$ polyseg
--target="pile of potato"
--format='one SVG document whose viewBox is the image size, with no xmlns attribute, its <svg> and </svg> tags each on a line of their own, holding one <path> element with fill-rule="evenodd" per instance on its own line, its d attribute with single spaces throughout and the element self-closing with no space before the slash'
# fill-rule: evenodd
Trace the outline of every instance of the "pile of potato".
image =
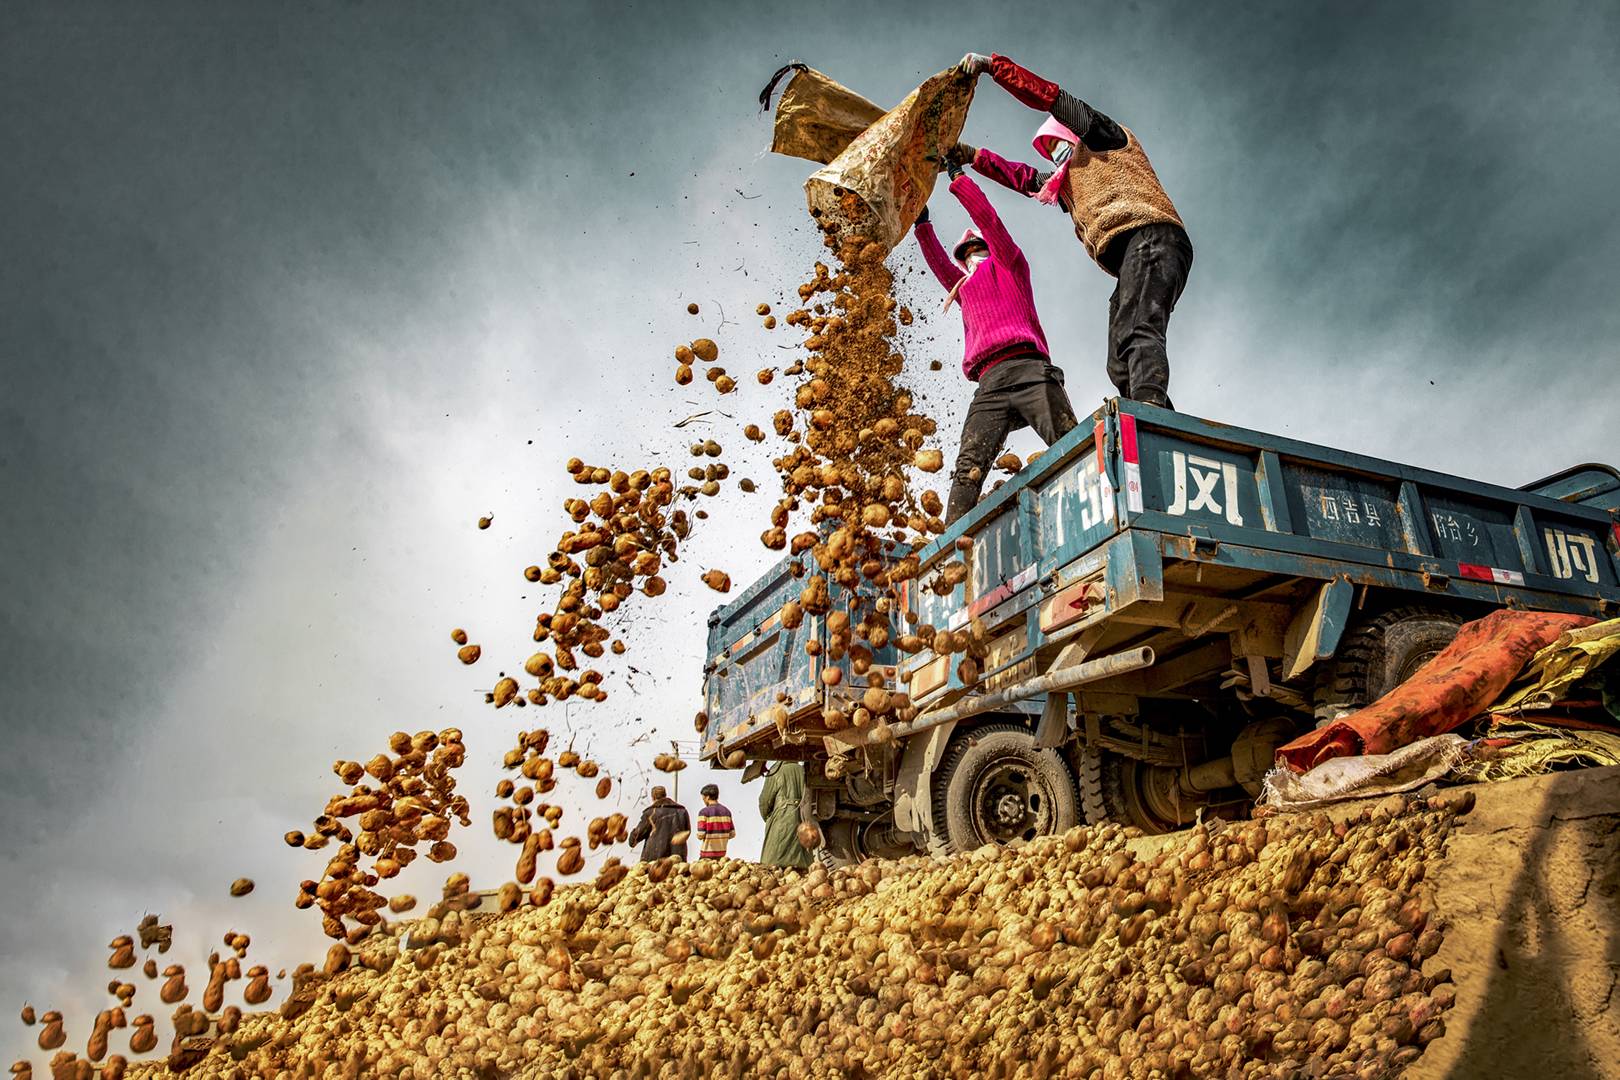
<svg viewBox="0 0 1620 1080">
<path fill-rule="evenodd" d="M 1443 933 L 1425 904 L 1423 882 L 1451 827 L 1451 809 L 1417 803 L 1336 824 L 1323 815 L 1196 827 L 1153 855 L 1139 855 L 1118 826 L 1085 827 L 1009 849 L 802 872 L 737 861 L 607 867 L 596 882 L 560 888 L 545 906 L 523 904 L 504 914 L 470 910 L 464 880 L 418 921 L 380 926 L 351 950 L 339 943 L 321 971 L 305 966 L 279 1012 L 241 1015 L 232 1030 L 176 1040 L 194 1076 L 493 1076 L 959 1076 L 1394 1076 L 1440 1034 L 1455 994 L 1446 971 L 1424 971 Z M 130 1075 L 165 1075 L 165 1064 L 132 1065 Z"/>
</svg>

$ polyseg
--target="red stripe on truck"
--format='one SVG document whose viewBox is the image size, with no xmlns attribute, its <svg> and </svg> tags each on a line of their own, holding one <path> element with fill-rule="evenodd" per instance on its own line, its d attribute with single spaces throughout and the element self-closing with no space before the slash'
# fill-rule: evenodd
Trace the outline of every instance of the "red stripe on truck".
<svg viewBox="0 0 1620 1080">
<path fill-rule="evenodd" d="M 1128 463 L 1138 463 L 1139 459 L 1138 454 L 1136 423 L 1134 416 L 1127 414 L 1121 414 L 1121 448 L 1123 460 Z"/>
</svg>

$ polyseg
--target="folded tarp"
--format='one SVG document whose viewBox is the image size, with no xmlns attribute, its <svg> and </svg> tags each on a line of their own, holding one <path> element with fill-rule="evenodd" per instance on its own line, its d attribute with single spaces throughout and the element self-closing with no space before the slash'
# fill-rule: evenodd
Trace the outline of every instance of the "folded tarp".
<svg viewBox="0 0 1620 1080">
<path fill-rule="evenodd" d="M 1491 713 L 1510 713 L 1549 709 L 1566 699 L 1620 651 L 1620 619 L 1613 619 L 1564 632 L 1551 644 L 1536 653 L 1527 666 L 1524 675 L 1500 701 L 1490 706 Z"/>
<path fill-rule="evenodd" d="M 1559 639 L 1563 633 L 1591 625 L 1595 621 L 1587 616 L 1503 609 L 1463 626 L 1454 641 L 1401 685 L 1366 707 L 1290 742 L 1277 751 L 1278 760 L 1296 773 L 1305 773 L 1331 758 L 1355 755 L 1383 755 L 1421 739 L 1450 731 L 1486 711 L 1515 679 L 1533 656 Z"/>
</svg>

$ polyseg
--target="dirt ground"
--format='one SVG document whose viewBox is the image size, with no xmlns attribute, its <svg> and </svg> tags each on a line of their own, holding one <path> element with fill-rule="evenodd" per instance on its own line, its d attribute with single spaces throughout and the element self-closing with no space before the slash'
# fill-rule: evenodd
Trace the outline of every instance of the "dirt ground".
<svg viewBox="0 0 1620 1080">
<path fill-rule="evenodd" d="M 1562 1080 L 1620 1076 L 1620 1008 L 1615 995 L 1620 978 L 1620 768 L 1605 768 L 1476 786 L 1477 806 L 1451 833 L 1446 858 L 1431 880 L 1436 893 L 1435 908 L 1449 920 L 1442 947 L 1429 964 L 1451 967 L 1456 985 L 1456 1005 L 1446 1018 L 1447 1030 L 1404 1075 L 1411 1080 L 1472 1080 L 1487 1077 L 1538 1077 Z"/>
</svg>

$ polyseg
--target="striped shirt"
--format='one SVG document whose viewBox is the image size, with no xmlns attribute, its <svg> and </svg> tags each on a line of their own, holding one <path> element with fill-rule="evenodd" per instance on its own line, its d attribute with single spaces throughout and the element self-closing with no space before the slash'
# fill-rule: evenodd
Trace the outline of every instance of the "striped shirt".
<svg viewBox="0 0 1620 1080">
<path fill-rule="evenodd" d="M 730 809 L 717 802 L 705 806 L 698 812 L 697 829 L 700 840 L 700 859 L 717 859 L 725 856 L 728 843 L 736 835 Z"/>
</svg>

